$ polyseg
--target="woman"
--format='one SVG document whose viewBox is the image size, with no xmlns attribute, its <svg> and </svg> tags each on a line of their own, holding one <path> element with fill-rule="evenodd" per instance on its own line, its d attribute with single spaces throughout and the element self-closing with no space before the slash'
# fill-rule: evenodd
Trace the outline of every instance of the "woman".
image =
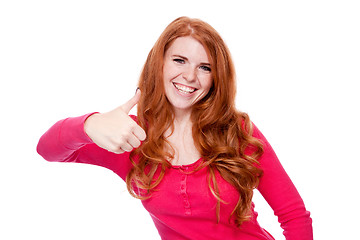
<svg viewBox="0 0 360 240">
<path fill-rule="evenodd" d="M 181 17 L 172 22 L 164 31 L 150 52 L 143 69 L 135 96 L 122 106 L 108 113 L 94 113 L 83 116 L 59 121 L 41 137 L 37 151 L 48 161 L 76 162 L 93 164 L 109 168 L 125 180 L 130 194 L 141 199 L 144 206 L 150 213 L 162 239 L 273 239 L 270 234 L 258 225 L 252 201 L 253 191 L 256 187 L 271 206 L 278 217 L 287 239 L 312 239 L 312 225 L 310 215 L 296 189 L 282 167 L 270 145 L 262 134 L 252 123 L 247 115 L 236 110 L 234 104 L 236 92 L 235 70 L 228 49 L 218 33 L 208 24 L 200 20 Z M 137 104 L 138 116 L 128 116 L 129 111 Z"/>
</svg>

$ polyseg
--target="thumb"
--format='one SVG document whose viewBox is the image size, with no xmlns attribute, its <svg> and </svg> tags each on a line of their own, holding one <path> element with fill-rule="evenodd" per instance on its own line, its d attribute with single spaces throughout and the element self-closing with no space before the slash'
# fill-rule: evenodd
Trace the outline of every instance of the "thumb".
<svg viewBox="0 0 360 240">
<path fill-rule="evenodd" d="M 133 107 L 137 104 L 140 98 L 141 94 L 141 90 L 138 88 L 136 91 L 135 95 L 124 104 L 121 107 L 122 110 L 128 114 Z"/>
</svg>

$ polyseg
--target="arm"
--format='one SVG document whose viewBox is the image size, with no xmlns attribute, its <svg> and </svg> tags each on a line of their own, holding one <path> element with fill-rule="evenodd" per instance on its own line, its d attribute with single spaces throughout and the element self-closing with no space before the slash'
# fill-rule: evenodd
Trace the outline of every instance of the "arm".
<svg viewBox="0 0 360 240">
<path fill-rule="evenodd" d="M 99 114 L 90 114 L 75 118 L 69 118 L 59 121 L 42 136 L 38 144 L 37 150 L 39 154 L 49 161 L 88 163 L 105 167 L 112 170 L 124 179 L 132 165 L 129 160 L 129 152 L 140 145 L 142 140 L 146 139 L 146 133 L 141 127 L 137 125 L 135 117 L 128 115 L 129 111 L 136 105 L 140 97 L 140 91 L 138 90 L 133 98 L 123 105 L 107 113 Z"/>
<path fill-rule="evenodd" d="M 129 160 L 129 153 L 117 154 L 108 151 L 96 145 L 87 135 L 84 130 L 84 123 L 88 118 L 94 114 L 88 114 L 79 117 L 69 118 L 59 121 L 52 126 L 40 139 L 37 147 L 37 151 L 45 160 L 53 162 L 68 162 L 85 163 L 105 167 L 113 171 L 124 179 L 132 166 Z"/>
<path fill-rule="evenodd" d="M 264 172 L 259 184 L 258 189 L 259 191 L 274 211 L 274 213 L 278 218 L 279 223 L 283 229 L 283 233 L 287 240 L 313 240 L 312 223 L 312 219 L 310 218 L 310 214 L 306 209 L 303 201 L 296 188 L 282 166 L 271 146 L 261 132 L 254 125 L 254 131 L 253 136 L 263 141 L 264 153 L 260 159 L 259 158 L 260 165 Z"/>
</svg>

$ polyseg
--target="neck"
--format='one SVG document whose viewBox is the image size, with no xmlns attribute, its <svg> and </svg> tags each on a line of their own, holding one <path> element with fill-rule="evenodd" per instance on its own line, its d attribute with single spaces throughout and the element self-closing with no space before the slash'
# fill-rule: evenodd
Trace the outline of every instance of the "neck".
<svg viewBox="0 0 360 240">
<path fill-rule="evenodd" d="M 185 133 L 187 134 L 192 132 L 192 128 L 191 113 L 190 111 L 175 111 L 174 116 L 174 121 L 173 123 L 174 129 L 167 129 L 165 133 L 165 137 L 167 138 L 171 136 L 169 135 L 184 135 Z"/>
<path fill-rule="evenodd" d="M 176 111 L 175 114 L 174 123 L 175 127 L 180 127 L 182 128 L 190 125 L 190 126 L 192 125 L 191 120 L 191 111 L 187 111 L 183 110 L 184 111 Z"/>
</svg>

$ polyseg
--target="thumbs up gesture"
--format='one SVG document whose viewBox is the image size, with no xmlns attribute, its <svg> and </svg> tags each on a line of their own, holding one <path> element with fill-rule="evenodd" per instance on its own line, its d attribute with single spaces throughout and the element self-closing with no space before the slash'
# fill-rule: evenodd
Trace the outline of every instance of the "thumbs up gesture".
<svg viewBox="0 0 360 240">
<path fill-rule="evenodd" d="M 92 140 L 96 144 L 100 147 L 112 152 L 119 154 L 132 151 L 135 148 L 139 147 L 142 141 L 146 139 L 146 134 L 144 130 L 128 115 L 130 111 L 138 102 L 140 98 L 141 92 L 139 88 L 134 96 L 124 104 L 117 108 L 109 112 L 100 114 L 92 114 L 85 122 L 84 129 L 86 133 Z"/>
</svg>

